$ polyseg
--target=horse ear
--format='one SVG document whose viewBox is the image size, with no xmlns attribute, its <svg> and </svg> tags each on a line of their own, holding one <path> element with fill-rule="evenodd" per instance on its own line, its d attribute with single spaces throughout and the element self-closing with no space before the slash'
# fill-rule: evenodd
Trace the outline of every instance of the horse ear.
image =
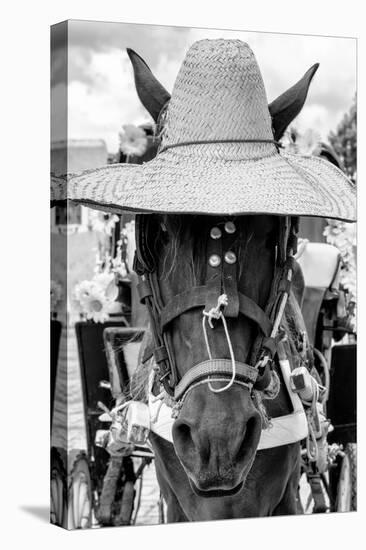
<svg viewBox="0 0 366 550">
<path fill-rule="evenodd" d="M 151 115 L 156 123 L 161 110 L 171 96 L 155 77 L 146 63 L 134 50 L 127 48 L 127 52 L 132 64 L 134 72 L 135 84 L 138 96 L 144 106 Z"/>
<path fill-rule="evenodd" d="M 312 66 L 296 84 L 282 94 L 269 105 L 269 109 L 272 119 L 272 124 L 275 141 L 281 139 L 287 127 L 300 112 L 305 102 L 310 84 L 314 75 L 319 67 L 319 63 L 317 63 Z"/>
</svg>

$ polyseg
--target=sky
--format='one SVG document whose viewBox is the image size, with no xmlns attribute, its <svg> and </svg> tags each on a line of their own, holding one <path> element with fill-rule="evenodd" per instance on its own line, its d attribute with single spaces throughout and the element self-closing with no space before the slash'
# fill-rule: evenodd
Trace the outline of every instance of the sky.
<svg viewBox="0 0 366 550">
<path fill-rule="evenodd" d="M 261 70 L 269 103 L 300 79 L 310 66 L 319 61 L 320 66 L 312 82 L 304 108 L 293 124 L 301 132 L 311 128 L 319 132 L 322 139 L 326 139 L 330 131 L 335 129 L 350 106 L 356 91 L 356 39 L 238 31 L 217 30 L 102 22 L 69 21 L 68 82 L 62 77 L 62 66 L 65 60 L 57 38 L 53 41 L 51 82 L 53 104 L 64 97 L 66 84 L 68 96 L 68 139 L 104 139 L 111 154 L 118 150 L 118 134 L 123 124 L 139 124 L 152 119 L 141 104 L 135 90 L 132 67 L 126 52 L 126 47 L 132 48 L 143 57 L 159 81 L 171 92 L 180 66 L 190 45 L 197 40 L 205 38 L 235 38 L 247 42 L 254 52 Z M 64 124 L 57 124 L 57 116 L 63 117 L 64 113 L 54 110 L 55 122 L 52 140 L 63 138 L 56 130 Z"/>
</svg>

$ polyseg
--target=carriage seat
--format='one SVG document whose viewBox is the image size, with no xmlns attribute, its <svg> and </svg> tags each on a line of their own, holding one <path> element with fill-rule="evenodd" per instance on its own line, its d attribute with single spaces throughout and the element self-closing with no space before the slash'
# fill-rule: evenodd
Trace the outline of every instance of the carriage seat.
<svg viewBox="0 0 366 550">
<path fill-rule="evenodd" d="M 321 306 L 324 300 L 336 298 L 339 287 L 340 265 L 340 254 L 338 248 L 332 245 L 325 243 L 315 243 L 307 242 L 304 247 L 297 260 L 302 270 L 305 282 L 305 289 L 302 307 L 302 311 L 310 343 L 314 345 L 317 323 Z"/>
</svg>

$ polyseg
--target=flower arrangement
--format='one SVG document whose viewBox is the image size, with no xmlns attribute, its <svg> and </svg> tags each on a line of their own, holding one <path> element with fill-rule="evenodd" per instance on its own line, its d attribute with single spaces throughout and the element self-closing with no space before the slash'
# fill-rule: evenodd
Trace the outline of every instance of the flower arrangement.
<svg viewBox="0 0 366 550">
<path fill-rule="evenodd" d="M 120 145 L 120 149 L 127 157 L 127 158 L 133 155 L 136 156 L 141 156 L 145 153 L 147 149 L 148 143 L 147 137 L 145 131 L 141 128 L 130 124 L 122 125 L 122 130 L 119 134 Z"/>
<path fill-rule="evenodd" d="M 118 283 L 129 278 L 129 273 L 132 265 L 134 250 L 134 232 L 135 222 L 132 221 L 125 224 L 121 232 L 120 239 L 116 242 L 115 253 L 112 257 L 107 246 L 99 247 L 97 251 L 95 273 L 93 277 L 89 280 L 83 280 L 75 286 L 73 293 L 73 302 L 77 310 L 88 320 L 104 323 L 109 317 L 109 314 L 116 311 L 116 307 L 120 309 L 120 304 L 116 301 L 119 294 Z M 93 227 L 107 236 L 111 238 L 115 223 L 119 220 L 118 216 L 114 216 L 108 217 L 108 215 L 102 220 L 96 217 L 93 223 Z"/>
</svg>

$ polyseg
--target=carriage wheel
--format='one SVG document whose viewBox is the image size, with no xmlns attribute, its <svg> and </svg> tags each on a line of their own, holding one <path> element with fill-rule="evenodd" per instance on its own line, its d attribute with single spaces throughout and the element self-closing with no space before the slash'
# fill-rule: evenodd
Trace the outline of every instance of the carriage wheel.
<svg viewBox="0 0 366 550">
<path fill-rule="evenodd" d="M 51 454 L 51 474 L 50 493 L 51 491 L 50 500 L 50 523 L 63 527 L 66 516 L 66 471 L 62 460 L 56 449 L 52 449 Z"/>
<path fill-rule="evenodd" d="M 91 527 L 92 521 L 92 487 L 88 461 L 85 455 L 79 455 L 75 460 L 72 471 L 70 475 L 68 509 L 68 529 L 88 528 Z"/>
<path fill-rule="evenodd" d="M 348 443 L 345 448 L 345 455 L 342 460 L 338 483 L 337 496 L 337 512 L 355 511 L 357 508 L 357 447 L 355 443 Z"/>
</svg>

